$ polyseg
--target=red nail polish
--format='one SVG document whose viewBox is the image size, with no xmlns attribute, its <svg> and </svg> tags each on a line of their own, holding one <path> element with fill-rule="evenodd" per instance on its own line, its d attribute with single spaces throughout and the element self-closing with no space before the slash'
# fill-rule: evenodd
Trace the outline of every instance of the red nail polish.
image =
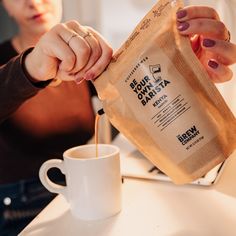
<svg viewBox="0 0 236 236">
<path fill-rule="evenodd" d="M 178 24 L 177 29 L 180 31 L 184 31 L 188 29 L 190 25 L 188 22 L 182 22 Z"/>
<path fill-rule="evenodd" d="M 213 47 L 216 43 L 214 40 L 210 39 L 204 39 L 203 42 L 203 46 L 208 47 Z"/>
<path fill-rule="evenodd" d="M 218 63 L 212 60 L 209 60 L 208 62 L 208 66 L 214 69 L 217 69 L 219 65 Z"/>
<path fill-rule="evenodd" d="M 85 80 L 93 80 L 95 77 L 94 73 L 88 73 L 90 74 L 86 74 L 84 77 Z"/>
<path fill-rule="evenodd" d="M 76 84 L 80 84 L 84 79 L 84 77 L 80 77 L 75 79 Z"/>
<path fill-rule="evenodd" d="M 180 10 L 176 13 L 177 19 L 179 19 L 183 18 L 187 15 L 187 11 L 185 10 Z"/>
</svg>

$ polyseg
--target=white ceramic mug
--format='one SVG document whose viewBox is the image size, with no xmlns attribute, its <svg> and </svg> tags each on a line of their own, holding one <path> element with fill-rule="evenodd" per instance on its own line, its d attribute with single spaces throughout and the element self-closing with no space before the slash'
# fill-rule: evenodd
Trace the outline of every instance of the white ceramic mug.
<svg viewBox="0 0 236 236">
<path fill-rule="evenodd" d="M 96 157 L 96 147 L 94 143 L 90 145 L 85 145 L 72 148 L 64 152 L 63 156 L 64 160 L 56 159 L 52 159 L 45 162 L 42 165 L 39 172 L 39 176 L 42 183 L 50 192 L 58 193 L 63 195 L 69 203 L 73 215 L 79 219 L 88 220 L 93 220 L 104 219 L 116 214 L 121 211 L 121 182 L 120 165 L 119 148 L 115 146 L 107 144 L 98 144 L 98 157 Z M 52 182 L 47 175 L 47 171 L 51 168 L 59 168 L 66 178 L 66 186 L 59 185 Z"/>
</svg>

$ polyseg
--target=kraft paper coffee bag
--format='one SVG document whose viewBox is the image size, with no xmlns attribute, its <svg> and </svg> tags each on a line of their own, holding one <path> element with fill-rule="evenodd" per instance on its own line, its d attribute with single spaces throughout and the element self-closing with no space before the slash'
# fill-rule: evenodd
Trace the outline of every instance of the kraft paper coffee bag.
<svg viewBox="0 0 236 236">
<path fill-rule="evenodd" d="M 155 165 L 169 176 L 176 184 L 182 184 L 190 182 L 202 176 L 212 168 L 227 158 L 234 151 L 236 144 L 236 120 L 216 88 L 193 52 L 188 38 L 179 35 L 176 28 L 176 12 L 182 5 L 182 1 L 160 0 L 151 10 L 138 25 L 128 39 L 114 55 L 113 60 L 105 72 L 94 82 L 99 96 L 103 103 L 105 111 L 113 125 L 121 132 Z"/>
</svg>

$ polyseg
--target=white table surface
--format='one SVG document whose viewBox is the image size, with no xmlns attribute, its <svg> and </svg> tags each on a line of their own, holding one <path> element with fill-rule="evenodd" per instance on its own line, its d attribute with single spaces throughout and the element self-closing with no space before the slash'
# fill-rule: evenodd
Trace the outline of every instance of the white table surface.
<svg viewBox="0 0 236 236">
<path fill-rule="evenodd" d="M 123 185 L 123 208 L 120 214 L 105 220 L 89 222 L 79 220 L 72 217 L 67 203 L 63 197 L 59 195 L 20 233 L 20 236 L 113 236 L 232 236 L 236 235 L 236 151 L 229 159 L 219 180 L 213 187 L 205 187 L 189 185 L 181 186 L 177 186 L 171 183 L 157 181 L 130 179 L 125 179 Z"/>
</svg>

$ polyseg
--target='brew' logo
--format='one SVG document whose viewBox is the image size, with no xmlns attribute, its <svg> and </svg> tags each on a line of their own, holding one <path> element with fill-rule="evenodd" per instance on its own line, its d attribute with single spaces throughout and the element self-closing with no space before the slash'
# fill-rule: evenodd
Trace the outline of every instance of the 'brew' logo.
<svg viewBox="0 0 236 236">
<path fill-rule="evenodd" d="M 189 129 L 185 132 L 176 136 L 183 146 L 184 145 L 186 144 L 198 135 L 200 134 L 200 132 L 196 127 L 195 125 Z"/>
</svg>

